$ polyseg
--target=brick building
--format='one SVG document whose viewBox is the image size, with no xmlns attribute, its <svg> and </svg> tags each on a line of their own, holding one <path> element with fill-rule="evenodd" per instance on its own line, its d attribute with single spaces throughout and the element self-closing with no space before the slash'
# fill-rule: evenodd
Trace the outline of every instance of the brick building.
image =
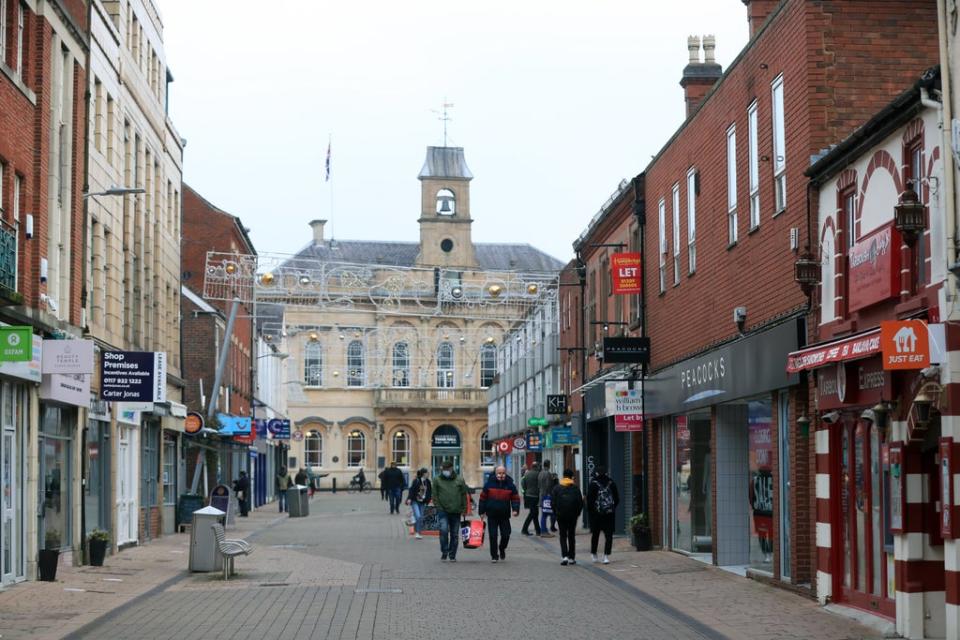
<svg viewBox="0 0 960 640">
<path fill-rule="evenodd" d="M 9 362 L 0 363 L 0 415 L 5 416 L 0 427 L 0 466 L 5 469 L 5 494 L 0 513 L 0 585 L 35 577 L 37 550 L 45 546 L 78 552 L 81 544 L 80 409 L 60 396 L 59 380 L 40 373 L 39 361 L 43 338 L 81 337 L 82 235 L 75 231 L 82 228 L 84 124 L 88 113 L 83 99 L 86 80 L 87 38 L 87 2 L 80 0 L 47 2 L 2 0 L 0 4 L 0 299 L 0 322 L 32 328 L 35 367 Z"/>
</svg>

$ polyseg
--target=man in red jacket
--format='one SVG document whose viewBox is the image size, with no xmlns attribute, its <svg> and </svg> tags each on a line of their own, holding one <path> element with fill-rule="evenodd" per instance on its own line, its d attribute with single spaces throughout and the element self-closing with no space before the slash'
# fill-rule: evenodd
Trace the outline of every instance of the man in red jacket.
<svg viewBox="0 0 960 640">
<path fill-rule="evenodd" d="M 508 545 L 511 531 L 510 520 L 511 511 L 514 516 L 519 515 L 520 503 L 520 496 L 512 478 L 508 477 L 505 466 L 498 466 L 485 484 L 480 495 L 478 510 L 479 515 L 486 518 L 488 524 L 491 561 L 495 563 L 505 559 L 505 552 Z"/>
</svg>

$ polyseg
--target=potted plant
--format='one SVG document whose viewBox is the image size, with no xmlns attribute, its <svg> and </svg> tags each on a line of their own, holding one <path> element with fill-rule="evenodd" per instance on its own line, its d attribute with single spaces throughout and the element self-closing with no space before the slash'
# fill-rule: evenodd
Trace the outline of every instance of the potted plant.
<svg viewBox="0 0 960 640">
<path fill-rule="evenodd" d="M 95 566 L 103 566 L 103 564 L 109 542 L 109 533 L 101 529 L 95 529 L 88 535 L 90 565 Z"/>
<path fill-rule="evenodd" d="M 46 531 L 44 549 L 39 551 L 38 565 L 39 571 L 39 579 L 43 581 L 55 581 L 60 551 L 61 539 L 59 531 L 51 528 Z"/>
<path fill-rule="evenodd" d="M 629 526 L 632 534 L 635 547 L 638 551 L 647 551 L 652 549 L 652 534 L 646 513 L 639 513 L 632 516 L 629 522 Z"/>
</svg>

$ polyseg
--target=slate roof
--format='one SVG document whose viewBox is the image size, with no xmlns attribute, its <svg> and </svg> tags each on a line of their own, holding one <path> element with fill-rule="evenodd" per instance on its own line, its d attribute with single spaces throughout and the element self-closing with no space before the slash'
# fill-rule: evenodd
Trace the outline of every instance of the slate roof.
<svg viewBox="0 0 960 640">
<path fill-rule="evenodd" d="M 312 261 L 358 263 L 413 267 L 419 252 L 419 243 L 410 242 L 335 240 L 309 244 L 286 264 L 295 267 L 300 259 Z M 528 244 L 486 243 L 474 243 L 477 260 L 481 269 L 493 271 L 553 272 L 563 269 L 564 263 Z M 305 262 L 302 266 L 306 269 L 309 265 Z"/>
</svg>

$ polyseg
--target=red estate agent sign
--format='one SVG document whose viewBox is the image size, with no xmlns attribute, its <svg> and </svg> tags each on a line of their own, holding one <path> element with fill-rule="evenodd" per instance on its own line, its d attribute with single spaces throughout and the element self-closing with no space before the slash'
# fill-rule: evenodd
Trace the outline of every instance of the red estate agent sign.
<svg viewBox="0 0 960 640">
<path fill-rule="evenodd" d="M 613 294 L 641 294 L 641 260 L 640 253 L 632 252 L 630 253 L 619 253 L 611 255 L 611 267 L 613 278 Z"/>
<path fill-rule="evenodd" d="M 902 321 L 881 321 L 881 342 L 883 358 L 883 369 L 888 370 L 913 369 L 921 369 L 929 366 L 930 362 L 929 345 L 929 336 L 926 323 L 921 320 L 906 320 Z"/>
</svg>

